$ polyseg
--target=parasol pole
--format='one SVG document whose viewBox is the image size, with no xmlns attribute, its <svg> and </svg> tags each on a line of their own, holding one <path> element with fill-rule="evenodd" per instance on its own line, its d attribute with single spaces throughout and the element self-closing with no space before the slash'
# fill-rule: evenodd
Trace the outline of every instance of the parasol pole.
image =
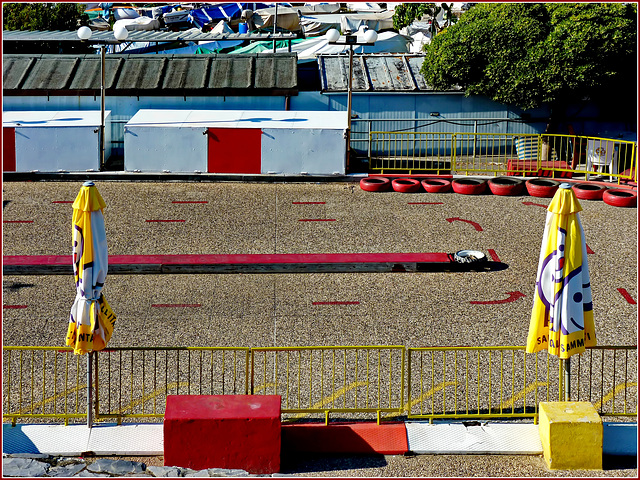
<svg viewBox="0 0 640 480">
<path fill-rule="evenodd" d="M 92 356 L 93 352 L 88 352 L 87 357 L 87 424 L 88 428 L 92 427 L 93 418 L 92 399 Z"/>
<path fill-rule="evenodd" d="M 564 401 L 571 401 L 570 397 L 571 383 L 570 359 L 568 358 L 563 360 L 564 372 L 563 370 L 564 383 Z"/>
</svg>

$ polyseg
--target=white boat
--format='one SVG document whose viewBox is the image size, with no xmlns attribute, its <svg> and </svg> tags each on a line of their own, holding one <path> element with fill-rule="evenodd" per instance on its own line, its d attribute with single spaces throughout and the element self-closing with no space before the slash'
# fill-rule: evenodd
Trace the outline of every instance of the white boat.
<svg viewBox="0 0 640 480">
<path fill-rule="evenodd" d="M 168 26 L 183 23 L 188 23 L 190 18 L 189 10 L 174 10 L 174 11 L 166 13 L 163 16 L 165 24 Z"/>
</svg>

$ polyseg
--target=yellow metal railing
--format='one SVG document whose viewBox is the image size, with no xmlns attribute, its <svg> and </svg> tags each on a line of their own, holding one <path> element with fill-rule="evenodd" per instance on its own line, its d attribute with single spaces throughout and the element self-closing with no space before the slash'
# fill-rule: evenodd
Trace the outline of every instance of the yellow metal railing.
<svg viewBox="0 0 640 480">
<path fill-rule="evenodd" d="M 75 356 L 72 348 L 46 347 L 3 347 L 3 419 L 10 419 L 14 424 L 19 417 L 50 419 L 63 419 L 66 423 L 73 418 L 86 418 L 87 413 L 86 406 L 86 362 L 83 357 Z"/>
<path fill-rule="evenodd" d="M 421 132 L 369 132 L 369 170 L 379 174 L 407 173 L 460 174 L 478 174 L 536 176 L 548 171 L 552 177 L 574 175 L 590 180 L 596 178 L 612 182 L 637 181 L 637 143 L 618 139 L 552 134 L 512 134 Z"/>
<path fill-rule="evenodd" d="M 544 351 L 536 354 L 526 354 L 523 346 L 507 347 L 439 347 L 409 348 L 407 374 L 408 402 L 407 406 L 408 418 L 436 419 L 441 418 L 506 418 L 530 417 L 537 419 L 539 402 L 566 400 L 563 382 L 562 361 Z M 595 347 L 587 349 L 584 355 L 572 356 L 570 401 L 592 401 L 602 416 L 636 416 L 637 410 L 637 347 Z"/>
<path fill-rule="evenodd" d="M 112 348 L 96 353 L 92 386 L 95 393 L 92 408 L 95 420 L 114 419 L 163 418 L 167 395 L 222 395 L 229 394 L 280 395 L 284 421 L 323 415 L 327 423 L 331 414 L 343 414 L 360 420 L 375 414 L 377 419 L 399 417 L 434 419 L 453 418 L 537 418 L 539 401 L 564 400 L 562 362 L 544 352 L 525 354 L 524 347 L 442 347 L 406 348 L 401 346 L 333 346 L 329 347 L 231 348 L 200 347 Z M 87 357 L 74 355 L 71 348 L 45 347 L 3 347 L 3 419 L 15 424 L 19 418 L 39 421 L 87 419 Z M 637 382 L 638 365 L 637 346 L 589 347 L 584 354 L 571 357 L 570 401 L 591 401 L 602 416 L 629 417 L 637 416 L 638 402 Z"/>
<path fill-rule="evenodd" d="M 248 376 L 249 368 L 250 348 L 211 347 L 132 347 L 107 349 L 100 352 L 96 364 L 96 420 L 115 417 L 119 422 L 124 418 L 163 418 L 167 395 L 206 395 L 247 394 L 249 390 Z"/>
<path fill-rule="evenodd" d="M 282 395 L 282 414 L 295 414 L 287 418 L 296 419 L 311 414 L 324 414 L 325 422 L 329 421 L 329 413 L 376 413 L 379 422 L 383 412 L 402 413 L 404 400 L 405 349 L 401 346 L 332 346 L 322 347 L 253 348 L 251 366 L 251 393 L 256 394 Z"/>
</svg>

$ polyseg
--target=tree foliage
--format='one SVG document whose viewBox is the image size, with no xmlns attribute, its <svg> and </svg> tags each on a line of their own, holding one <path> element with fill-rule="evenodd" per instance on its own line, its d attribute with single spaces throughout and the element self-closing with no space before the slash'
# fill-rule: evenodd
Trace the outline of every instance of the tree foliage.
<svg viewBox="0 0 640 480">
<path fill-rule="evenodd" d="M 439 13 L 443 10 L 446 20 L 445 25 L 447 26 L 458 19 L 451 14 L 451 8 L 452 4 L 442 3 L 438 4 L 434 3 L 404 3 L 397 6 L 394 11 L 393 21 L 394 29 L 399 30 L 410 25 L 416 19 L 420 19 L 427 16 L 431 21 L 431 32 L 433 36 L 441 29 L 435 20 Z"/>
<path fill-rule="evenodd" d="M 3 30 L 10 30 L 51 31 L 58 30 L 62 31 L 77 30 L 79 19 L 84 24 L 88 24 L 88 17 L 84 12 L 86 4 L 68 3 L 4 3 L 2 8 L 3 14 Z M 57 43 L 53 42 L 4 42 L 3 49 L 5 53 L 56 53 L 87 52 L 91 51 L 89 46 L 74 42 Z"/>
<path fill-rule="evenodd" d="M 437 35 L 426 48 L 425 60 L 421 70 L 427 82 L 436 89 L 445 90 L 455 86 L 461 86 L 467 95 L 485 95 L 496 101 L 526 109 L 537 107 L 544 103 L 554 105 L 623 91 L 632 93 L 635 104 L 637 42 L 637 6 L 633 4 L 603 3 L 480 3 L 463 15 L 458 22 Z"/>
<path fill-rule="evenodd" d="M 74 30 L 78 28 L 77 22 L 84 14 L 85 4 L 69 3 L 3 3 L 3 30 Z"/>
</svg>

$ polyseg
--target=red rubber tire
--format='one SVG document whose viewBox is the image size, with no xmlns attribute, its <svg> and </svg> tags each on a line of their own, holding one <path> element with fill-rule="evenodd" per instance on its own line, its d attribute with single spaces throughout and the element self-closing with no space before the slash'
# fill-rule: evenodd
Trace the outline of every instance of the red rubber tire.
<svg viewBox="0 0 640 480">
<path fill-rule="evenodd" d="M 401 178 L 392 180 L 391 184 L 394 191 L 404 193 L 413 193 L 419 191 L 421 186 L 420 181 L 415 179 L 407 178 Z"/>
<path fill-rule="evenodd" d="M 552 198 L 554 195 L 560 184 L 560 183 L 554 180 L 548 179 L 538 178 L 533 179 L 528 179 L 525 183 L 526 188 L 529 195 L 540 198 Z"/>
<path fill-rule="evenodd" d="M 420 182 L 425 191 L 431 193 L 443 193 L 451 191 L 451 183 L 449 180 L 441 179 L 425 179 Z"/>
<path fill-rule="evenodd" d="M 389 179 L 384 177 L 370 177 L 368 178 L 364 178 L 360 180 L 360 186 L 362 190 L 372 192 L 380 192 L 389 190 L 391 183 Z"/>
<path fill-rule="evenodd" d="M 524 188 L 524 182 L 519 179 L 511 177 L 496 177 L 487 181 L 488 185 L 492 193 L 499 196 L 511 196 L 520 195 Z"/>
<path fill-rule="evenodd" d="M 465 178 L 463 179 L 456 179 L 452 181 L 452 187 L 454 191 L 459 194 L 472 195 L 476 195 L 484 193 L 486 189 L 486 180 L 482 180 L 470 178 Z"/>
<path fill-rule="evenodd" d="M 632 190 L 622 189 L 611 189 L 604 192 L 602 198 L 605 203 L 609 205 L 620 207 L 637 207 L 637 192 Z"/>
<path fill-rule="evenodd" d="M 572 187 L 578 199 L 591 200 L 601 200 L 606 189 L 604 186 L 592 183 L 581 183 L 573 185 Z"/>
</svg>

